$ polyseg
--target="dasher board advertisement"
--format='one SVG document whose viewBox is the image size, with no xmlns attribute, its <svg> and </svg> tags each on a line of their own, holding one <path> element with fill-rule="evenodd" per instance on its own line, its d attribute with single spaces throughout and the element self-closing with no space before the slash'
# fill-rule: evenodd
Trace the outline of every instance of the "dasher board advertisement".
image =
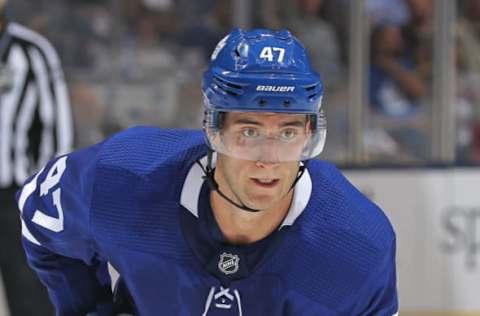
<svg viewBox="0 0 480 316">
<path fill-rule="evenodd" d="M 480 316 L 480 169 L 467 168 L 447 169 L 369 170 L 349 170 L 345 172 L 350 181 L 382 208 L 386 212 L 394 227 L 397 235 L 397 271 L 400 306 L 400 315 L 414 316 Z"/>
</svg>

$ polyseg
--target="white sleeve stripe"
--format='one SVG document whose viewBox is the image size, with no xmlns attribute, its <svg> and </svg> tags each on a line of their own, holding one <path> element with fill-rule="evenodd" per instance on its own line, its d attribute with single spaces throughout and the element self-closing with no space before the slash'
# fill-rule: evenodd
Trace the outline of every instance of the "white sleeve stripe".
<svg viewBox="0 0 480 316">
<path fill-rule="evenodd" d="M 391 316 L 398 316 L 399 315 L 398 311 L 396 314 L 395 314 Z"/>
<path fill-rule="evenodd" d="M 29 175 L 29 170 L 28 166 L 29 164 L 27 152 L 28 144 L 29 140 L 28 135 L 28 129 L 31 125 L 34 115 L 37 97 L 37 91 L 31 82 L 27 87 L 24 100 L 19 112 L 16 125 L 17 123 L 15 134 L 15 156 L 16 158 L 14 162 L 15 166 L 15 176 L 17 183 L 22 183 Z"/>
<path fill-rule="evenodd" d="M 52 92 L 49 86 L 49 83 L 47 66 L 38 49 L 34 48 L 30 48 L 28 52 L 32 62 L 32 67 L 36 77 L 39 91 L 40 102 L 39 111 L 43 126 L 41 142 L 39 150 L 39 160 L 38 158 L 39 165 L 43 165 L 48 162 L 49 158 L 53 156 L 55 152 L 53 148 L 54 145 L 53 140 L 54 117 L 53 100 Z"/>
<path fill-rule="evenodd" d="M 26 239 L 35 244 L 39 246 L 41 246 L 40 242 L 34 237 L 28 229 L 28 228 L 25 223 L 23 219 L 21 219 L 22 227 L 22 234 Z"/>
<path fill-rule="evenodd" d="M 29 196 L 36 190 L 37 184 L 37 179 L 44 169 L 43 167 L 35 176 L 31 181 L 24 185 L 23 189 L 22 189 L 20 197 L 18 203 L 19 208 L 21 213 L 23 213 L 23 210 L 26 202 Z"/>
<path fill-rule="evenodd" d="M 53 87 L 55 92 L 57 116 L 56 125 L 57 123 L 57 155 L 62 155 L 67 153 L 72 150 L 73 136 L 73 126 L 70 106 L 68 93 L 66 85 L 64 79 L 54 75 Z"/>
</svg>

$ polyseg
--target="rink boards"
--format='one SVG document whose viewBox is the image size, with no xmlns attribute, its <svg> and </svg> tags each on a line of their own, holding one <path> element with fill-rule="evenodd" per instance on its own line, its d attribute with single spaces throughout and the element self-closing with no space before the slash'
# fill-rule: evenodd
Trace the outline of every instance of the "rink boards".
<svg viewBox="0 0 480 316">
<path fill-rule="evenodd" d="M 394 169 L 348 170 L 344 173 L 360 190 L 371 197 L 388 215 L 397 233 L 397 266 L 400 307 L 400 316 L 480 316 L 480 168 L 452 168 L 448 169 Z"/>
</svg>

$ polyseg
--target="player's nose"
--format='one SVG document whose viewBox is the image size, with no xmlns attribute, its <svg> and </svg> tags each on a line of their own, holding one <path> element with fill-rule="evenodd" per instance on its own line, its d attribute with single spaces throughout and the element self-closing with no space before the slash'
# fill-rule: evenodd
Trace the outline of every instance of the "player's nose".
<svg viewBox="0 0 480 316">
<path fill-rule="evenodd" d="M 266 149 L 262 151 L 261 155 L 259 157 L 256 162 L 256 166 L 260 168 L 274 168 L 279 166 L 280 165 L 280 161 L 278 153 L 275 149 L 271 148 Z"/>
<path fill-rule="evenodd" d="M 278 162 L 273 162 L 257 161 L 256 164 L 257 167 L 262 168 L 269 169 L 277 167 L 280 163 Z"/>
</svg>

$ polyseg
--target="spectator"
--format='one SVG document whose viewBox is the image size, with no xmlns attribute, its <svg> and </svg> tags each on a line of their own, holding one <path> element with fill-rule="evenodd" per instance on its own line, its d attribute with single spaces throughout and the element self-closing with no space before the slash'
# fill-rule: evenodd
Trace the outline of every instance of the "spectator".
<svg viewBox="0 0 480 316">
<path fill-rule="evenodd" d="M 464 3 L 463 14 L 459 19 L 457 27 L 457 72 L 458 76 L 457 85 L 457 100 L 456 104 L 457 120 L 457 159 L 464 162 L 480 162 L 480 90 L 477 88 L 480 87 L 480 1 L 476 0 L 468 0 Z"/>
<path fill-rule="evenodd" d="M 327 88 L 330 88 L 341 82 L 345 76 L 340 61 L 340 51 L 335 30 L 331 24 L 325 20 L 322 14 L 324 7 L 324 0 L 298 0 L 299 11 L 299 15 L 291 24 L 295 34 L 304 44 L 309 54 L 313 65 L 323 76 L 322 78 Z"/>
<path fill-rule="evenodd" d="M 417 74 L 413 61 L 403 55 L 404 48 L 400 30 L 398 27 L 389 25 L 379 25 L 374 28 L 372 32 L 371 43 L 371 59 L 369 92 L 370 104 L 375 110 L 383 113 L 388 116 L 396 117 L 403 116 L 408 116 L 414 113 L 419 105 L 419 100 L 427 93 L 426 85 L 422 78 Z"/>
<path fill-rule="evenodd" d="M 418 74 L 420 77 L 426 80 L 431 80 L 432 73 L 433 39 L 433 0 L 407 0 L 409 10 L 410 20 L 402 29 L 402 34 L 405 44 L 405 52 L 414 63 Z"/>
<path fill-rule="evenodd" d="M 476 75 L 480 75 L 480 1 L 476 0 L 469 0 L 465 2 L 464 15 L 459 20 L 457 30 L 459 49 L 459 65 L 463 72 Z"/>
<path fill-rule="evenodd" d="M 390 124 L 370 130 L 365 134 L 365 140 L 370 152 L 390 159 L 394 157 L 398 160 L 411 162 L 426 159 L 427 155 L 426 137 L 420 128 L 414 124 L 419 117 L 420 107 L 427 92 L 426 83 L 418 74 L 413 61 L 404 55 L 404 48 L 400 28 L 392 25 L 378 25 L 372 30 L 371 45 L 371 59 L 369 81 L 369 102 L 373 110 L 381 120 L 390 120 Z"/>
<path fill-rule="evenodd" d="M 183 21 L 183 25 L 179 34 L 179 41 L 182 46 L 190 51 L 195 48 L 201 53 L 204 65 L 210 60 L 211 53 L 220 39 L 227 33 L 232 26 L 230 20 L 230 14 L 232 5 L 230 1 L 220 1 L 204 0 L 198 2 L 196 6 L 192 6 L 191 2 L 187 3 L 183 2 L 181 8 L 186 5 L 190 7 L 190 10 L 180 12 Z M 193 14 L 196 16 L 188 16 Z"/>
<path fill-rule="evenodd" d="M 404 25 L 408 22 L 409 16 L 409 11 L 405 2 L 405 0 L 367 0 L 366 4 L 367 6 L 367 11 L 373 25 L 384 24 L 390 24 L 400 26 Z"/>
</svg>

